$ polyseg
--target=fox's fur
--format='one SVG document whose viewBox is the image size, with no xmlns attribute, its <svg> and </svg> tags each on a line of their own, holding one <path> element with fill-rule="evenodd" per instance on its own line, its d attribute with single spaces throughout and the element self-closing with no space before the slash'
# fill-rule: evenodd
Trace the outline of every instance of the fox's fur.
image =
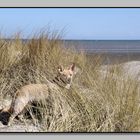
<svg viewBox="0 0 140 140">
<path fill-rule="evenodd" d="M 20 88 L 15 94 L 14 99 L 13 97 L 11 105 L 9 109 L 3 109 L 3 111 L 8 111 L 11 115 L 9 119 L 8 125 L 10 125 L 15 117 L 19 115 L 24 109 L 28 104 L 34 101 L 39 101 L 44 100 L 48 97 L 49 93 L 54 92 L 58 92 L 59 88 L 60 89 L 58 85 L 56 83 L 56 78 L 58 81 L 64 78 L 66 79 L 66 86 L 65 86 L 67 89 L 70 88 L 71 82 L 72 84 L 72 80 L 74 73 L 75 66 L 73 63 L 71 66 L 65 69 L 64 70 L 62 66 L 58 68 L 58 74 L 53 83 L 49 81 L 48 80 L 47 84 L 32 84 L 26 85 Z M 65 81 L 63 80 L 62 80 L 63 82 Z"/>
</svg>

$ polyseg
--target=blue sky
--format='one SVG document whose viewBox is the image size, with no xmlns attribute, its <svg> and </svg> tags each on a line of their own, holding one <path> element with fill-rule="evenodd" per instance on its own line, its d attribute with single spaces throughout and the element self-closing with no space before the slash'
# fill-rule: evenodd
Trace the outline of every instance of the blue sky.
<svg viewBox="0 0 140 140">
<path fill-rule="evenodd" d="M 39 30 L 44 27 L 46 27 L 49 25 L 52 30 L 57 30 L 62 31 L 60 30 L 64 29 L 64 33 L 63 38 L 66 39 L 90 39 L 95 40 L 93 39 L 102 40 L 111 40 L 109 39 L 116 40 L 120 40 L 118 39 L 125 40 L 123 39 L 130 40 L 135 40 L 139 39 L 140 41 L 140 8 L 24 8 L 15 8 L 17 9 L 11 8 L 1 8 L 0 11 L 0 31 L 1 31 L 3 35 L 10 36 L 16 32 L 21 31 L 22 37 L 26 38 L 30 36 L 35 32 Z"/>
</svg>

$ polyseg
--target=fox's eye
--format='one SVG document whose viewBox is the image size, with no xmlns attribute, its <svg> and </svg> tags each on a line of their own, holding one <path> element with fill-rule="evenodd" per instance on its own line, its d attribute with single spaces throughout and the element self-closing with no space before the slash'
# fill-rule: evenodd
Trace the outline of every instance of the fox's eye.
<svg viewBox="0 0 140 140">
<path fill-rule="evenodd" d="M 58 70 L 61 72 L 62 72 L 62 69 L 59 68 Z"/>
</svg>

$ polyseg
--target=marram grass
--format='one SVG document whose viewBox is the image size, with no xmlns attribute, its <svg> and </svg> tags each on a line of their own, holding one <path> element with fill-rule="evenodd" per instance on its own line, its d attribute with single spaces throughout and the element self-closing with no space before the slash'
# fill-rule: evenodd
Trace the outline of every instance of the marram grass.
<svg viewBox="0 0 140 140">
<path fill-rule="evenodd" d="M 46 80 L 51 80 L 56 74 L 58 65 L 62 65 L 66 66 L 71 63 L 74 62 L 79 69 L 80 69 L 74 79 L 72 84 L 72 88 L 68 90 L 66 89 L 61 89 L 61 92 L 56 92 L 51 93 L 46 101 L 30 108 L 29 113 L 31 117 L 29 118 L 27 114 L 24 115 L 24 126 L 29 122 L 39 127 L 40 127 L 40 131 L 51 132 L 140 132 L 140 119 L 139 92 L 139 88 L 138 81 L 130 79 L 132 77 L 126 78 L 123 77 L 121 65 L 109 67 L 111 66 L 107 66 L 106 72 L 100 70 L 102 62 L 99 56 L 93 56 L 90 60 L 86 53 L 82 52 L 78 52 L 73 48 L 65 48 L 63 42 L 56 36 L 50 38 L 48 34 L 44 35 L 40 34 L 35 39 L 34 37 L 25 43 L 21 39 L 16 36 L 14 40 L 6 41 L 0 38 L 0 97 L 2 102 L 8 98 L 12 99 L 17 89 L 27 84 L 34 83 L 45 83 Z"/>
</svg>

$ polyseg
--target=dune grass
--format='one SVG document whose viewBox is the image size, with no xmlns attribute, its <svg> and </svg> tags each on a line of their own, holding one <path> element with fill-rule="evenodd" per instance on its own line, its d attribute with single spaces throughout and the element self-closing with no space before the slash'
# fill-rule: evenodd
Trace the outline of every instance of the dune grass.
<svg viewBox="0 0 140 140">
<path fill-rule="evenodd" d="M 139 117 L 140 113 L 139 102 L 139 86 L 137 81 L 130 78 L 124 78 L 122 72 L 121 66 L 108 66 L 106 72 L 100 70 L 101 68 L 102 60 L 100 56 L 94 56 L 90 59 L 85 52 L 78 52 L 73 48 L 66 48 L 63 43 L 63 42 L 59 40 L 59 36 L 54 34 L 50 36 L 48 34 L 40 33 L 40 34 L 25 42 L 22 41 L 19 36 L 13 40 L 7 41 L 0 38 L 0 97 L 3 101 L 8 97 L 12 98 L 14 95 L 17 89 L 27 84 L 34 83 L 46 83 L 47 80 L 51 80 L 57 72 L 58 65 L 62 65 L 66 66 L 75 61 L 76 66 L 80 69 L 74 79 L 71 90 L 61 89 L 61 92 L 52 92 L 44 103 L 38 103 L 38 105 L 30 108 L 30 114 L 32 119 L 32 123 L 40 127 L 41 127 L 41 131 L 50 132 L 135 132 L 140 130 L 140 121 Z M 24 119 L 25 126 L 28 121 L 27 115 L 25 115 L 25 121 Z"/>
</svg>

